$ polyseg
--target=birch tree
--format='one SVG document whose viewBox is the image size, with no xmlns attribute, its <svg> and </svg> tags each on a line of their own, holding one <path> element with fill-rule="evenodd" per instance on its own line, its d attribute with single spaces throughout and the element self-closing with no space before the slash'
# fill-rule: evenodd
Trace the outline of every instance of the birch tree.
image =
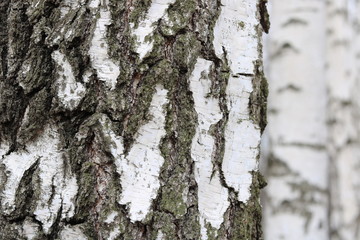
<svg viewBox="0 0 360 240">
<path fill-rule="evenodd" d="M 350 0 L 346 1 L 337 1 L 333 0 L 328 2 L 327 10 L 328 10 L 327 60 L 328 116 L 329 139 L 328 144 L 328 151 L 330 156 L 331 166 L 329 175 L 329 179 L 332 187 L 330 192 L 331 202 L 330 218 L 331 222 L 331 239 L 340 240 L 360 238 L 360 196 L 359 192 L 360 188 L 359 166 L 360 162 L 359 114 L 360 110 L 358 103 L 358 97 L 356 92 L 360 90 L 359 71 L 359 18 L 357 13 L 360 8 L 359 2 Z"/>
<path fill-rule="evenodd" d="M 266 140 L 264 144 L 264 152 L 268 161 L 267 169 L 269 184 L 266 192 L 265 221 L 265 239 L 329 239 L 334 240 L 359 238 L 360 195 L 359 194 L 360 178 L 358 173 L 360 160 L 359 129 L 359 99 L 356 93 L 360 90 L 359 71 L 359 0 L 329 0 L 325 1 L 272 1 L 272 29 L 267 46 L 269 79 L 270 84 L 269 105 L 269 123 Z"/>
<path fill-rule="evenodd" d="M 261 239 L 261 208 L 259 202 L 259 189 L 264 185 L 258 169 L 260 135 L 265 123 L 267 85 L 262 72 L 262 56 L 261 37 L 263 29 L 268 29 L 265 1 L 237 0 L 184 0 L 5 0 L 0 2 L 0 50 L 1 56 L 0 81 L 0 229 L 0 239 L 234 239 Z"/>
<path fill-rule="evenodd" d="M 265 156 L 268 160 L 267 173 L 268 184 L 265 199 L 265 212 L 264 225 L 265 239 L 272 239 L 313 240 L 328 239 L 329 233 L 328 204 L 328 172 L 329 162 L 326 150 L 327 133 L 326 122 L 326 103 L 325 55 L 326 49 L 325 42 L 326 38 L 325 20 L 326 14 L 325 1 L 306 1 L 296 0 L 290 1 L 272 0 L 270 13 L 272 21 L 271 30 L 266 47 L 267 53 L 269 88 L 268 113 L 269 124 L 267 128 L 267 137 L 264 143 Z"/>
</svg>

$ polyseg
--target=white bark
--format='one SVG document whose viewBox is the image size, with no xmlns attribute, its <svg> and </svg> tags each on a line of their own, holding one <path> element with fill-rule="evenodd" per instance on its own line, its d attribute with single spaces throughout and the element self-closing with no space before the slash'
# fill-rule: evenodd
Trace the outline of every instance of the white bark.
<svg viewBox="0 0 360 240">
<path fill-rule="evenodd" d="M 93 35 L 90 48 L 89 53 L 92 63 L 93 68 L 96 69 L 97 74 L 100 80 L 105 82 L 108 88 L 112 90 L 115 88 L 117 81 L 117 77 L 120 75 L 119 64 L 114 62 L 108 55 L 108 45 L 106 40 L 107 26 L 111 24 L 111 15 L 108 9 L 108 0 L 92 0 L 89 6 L 93 9 L 94 13 L 93 16 L 100 15 L 97 20 L 95 29 Z"/>
<path fill-rule="evenodd" d="M 328 2 L 328 32 L 327 45 L 328 49 L 327 54 L 327 81 L 329 97 L 328 109 L 329 135 L 328 149 L 331 159 L 331 170 L 330 174 L 331 192 L 331 219 L 332 239 L 342 239 L 347 240 L 360 238 L 360 234 L 359 230 L 360 224 L 359 220 L 360 208 L 360 183 L 359 170 L 360 158 L 359 131 L 358 124 L 359 120 L 358 115 L 360 110 L 356 104 L 358 98 L 358 94 L 353 94 L 359 90 L 359 69 L 359 59 L 357 59 L 359 52 L 359 28 L 358 13 L 356 9 L 360 10 L 358 1 L 346 0 L 334 0 Z"/>
<path fill-rule="evenodd" d="M 175 0 L 153 0 L 150 7 L 144 20 L 140 22 L 138 27 L 133 30 L 133 32 L 136 38 L 137 44 L 137 51 L 139 55 L 140 59 L 142 59 L 151 51 L 153 46 L 153 41 L 146 39 L 152 34 L 155 29 L 155 23 L 163 17 L 166 18 L 165 14 L 167 9 L 170 4 L 175 2 Z"/>
<path fill-rule="evenodd" d="M 198 127 L 193 140 L 192 149 L 192 157 L 195 162 L 195 176 L 198 186 L 199 209 L 200 213 L 201 234 L 203 239 L 207 239 L 205 223 L 210 223 L 212 227 L 219 229 L 223 220 L 223 216 L 229 205 L 228 198 L 228 191 L 221 183 L 219 170 L 214 169 L 213 162 L 215 143 L 214 139 L 209 133 L 210 127 L 218 122 L 223 117 L 219 105 L 219 100 L 208 96 L 210 93 L 211 81 L 208 77 L 209 71 L 213 62 L 198 58 L 195 68 L 190 79 L 190 88 L 193 94 L 195 105 L 195 109 L 198 115 Z"/>
<path fill-rule="evenodd" d="M 268 71 L 269 87 L 267 140 L 267 152 L 269 160 L 268 175 L 268 186 L 266 190 L 266 201 L 264 223 L 265 239 L 275 239 L 310 240 L 328 239 L 329 235 L 328 222 L 328 200 L 327 196 L 328 184 L 328 159 L 325 147 L 326 141 L 326 103 L 325 62 L 325 1 L 286 1 L 274 0 L 271 5 L 271 29 L 268 43 L 266 47 L 268 54 Z"/>
<path fill-rule="evenodd" d="M 59 76 L 57 80 L 58 90 L 58 96 L 60 100 L 66 108 L 72 110 L 77 107 L 81 100 L 84 96 L 86 90 L 82 83 L 76 82 L 71 66 L 69 62 L 66 58 L 66 56 L 59 51 L 53 51 L 52 57 L 56 63 L 59 69 L 58 74 Z"/>
<path fill-rule="evenodd" d="M 226 0 L 222 2 L 222 11 L 216 24 L 214 31 L 214 45 L 216 54 L 220 57 L 227 55 L 231 71 L 226 92 L 227 96 L 227 105 L 229 112 L 229 118 L 225 132 L 225 151 L 222 166 L 226 183 L 237 191 L 239 201 L 246 202 L 250 196 L 250 186 L 252 182 L 252 178 L 251 171 L 257 170 L 258 164 L 256 159 L 258 152 L 258 147 L 260 140 L 260 128 L 254 124 L 250 118 L 248 108 L 250 95 L 252 91 L 252 80 L 254 72 L 254 62 L 259 58 L 258 51 L 258 40 L 256 37 L 257 13 L 257 5 L 256 1 L 238 1 Z"/>
<path fill-rule="evenodd" d="M 19 23 L 18 19 L 30 18 L 23 24 L 31 37 L 29 46 L 21 46 L 14 38 L 18 33 L 6 37 L 11 44 L 0 42 L 0 51 L 8 53 L 10 60 L 3 64 L 4 53 L 0 57 L 0 71 L 7 71 L 6 63 L 19 62 L 18 73 L 5 81 L 4 85 L 11 104 L 0 102 L 0 109 L 11 110 L 4 118 L 0 117 L 0 126 L 10 126 L 10 131 L 0 130 L 0 176 L 1 204 L 0 225 L 6 227 L 6 232 L 15 230 L 13 236 L 31 239 L 43 238 L 66 239 L 198 239 L 261 238 L 260 220 L 258 161 L 260 136 L 261 132 L 256 113 L 252 113 L 257 96 L 261 90 L 257 89 L 261 68 L 260 30 L 258 1 L 248 0 L 197 1 L 183 0 L 126 1 L 125 6 L 117 1 L 101 0 L 65 0 L 50 6 L 44 1 L 35 1 L 29 6 L 11 9 L 11 28 Z M 31 205 L 25 206 L 18 202 L 29 196 Z M 9 12 L 1 2 L 0 13 Z M 9 31 L 0 27 L 0 36 Z M 22 55 L 17 52 L 23 49 L 31 49 Z M 43 119 L 39 114 L 43 111 L 47 114 Z M 18 102 L 22 108 L 14 109 Z M 155 55 L 146 59 L 150 52 Z M 15 118 L 16 124 L 8 123 Z"/>
<path fill-rule="evenodd" d="M 359 107 L 358 103 L 359 79 L 359 19 L 358 15 L 359 1 L 347 0 L 330 0 L 325 2 L 311 2 L 291 1 L 287 5 L 275 0 L 272 5 L 272 28 L 268 47 L 268 76 L 270 82 L 268 140 L 264 142 L 265 153 L 269 159 L 269 186 L 266 192 L 265 221 L 265 237 L 269 238 L 300 239 L 359 239 L 360 178 L 358 173 L 360 157 L 359 136 Z M 327 178 L 329 182 L 329 196 L 330 206 L 326 205 L 325 194 Z M 295 196 L 298 189 L 302 195 Z M 280 211 L 282 220 L 278 220 Z M 285 226 L 277 229 L 276 225 Z M 299 225 L 306 226 L 302 230 Z M 321 66 L 326 62 L 326 67 Z M 328 136 L 323 135 L 328 131 Z M 322 228 L 318 227 L 321 222 Z"/>
<path fill-rule="evenodd" d="M 26 238 L 26 239 L 30 240 L 35 239 L 39 230 L 39 226 L 35 223 L 26 219 L 24 222 L 22 229 L 23 234 Z"/>
<path fill-rule="evenodd" d="M 2 164 L 4 164 L 6 171 L 6 183 L 2 195 L 2 199 L 1 203 L 3 212 L 10 215 L 15 208 L 16 192 L 24 173 L 39 160 L 39 170 L 38 177 L 40 183 L 38 187 L 40 192 L 36 209 L 34 212 L 35 218 L 42 223 L 44 232 L 47 233 L 57 217 L 59 209 L 63 209 L 61 219 L 70 218 L 73 214 L 75 197 L 77 193 L 77 183 L 75 178 L 70 174 L 65 171 L 64 162 L 64 154 L 59 147 L 59 136 L 56 130 L 47 125 L 41 137 L 22 151 L 14 152 L 8 155 L 3 155 Z"/>
<path fill-rule="evenodd" d="M 66 226 L 60 233 L 59 240 L 88 240 L 89 238 L 85 236 L 80 228 L 76 226 L 72 227 L 73 226 Z"/>
<path fill-rule="evenodd" d="M 157 196 L 157 191 L 160 187 L 159 176 L 160 169 L 164 161 L 159 149 L 160 140 L 165 134 L 164 123 L 165 125 L 165 114 L 164 109 L 167 102 L 167 91 L 162 86 L 158 86 L 150 106 L 150 112 L 151 120 L 140 128 L 136 136 L 135 142 L 128 154 L 125 155 L 122 138 L 118 136 L 111 130 L 110 121 L 101 120 L 104 127 L 104 133 L 110 137 L 112 142 L 111 152 L 116 160 L 117 171 L 121 175 L 120 180 L 122 188 L 122 193 L 120 199 L 120 204 L 129 204 L 130 219 L 134 222 L 143 220 L 149 212 L 152 201 Z"/>
</svg>

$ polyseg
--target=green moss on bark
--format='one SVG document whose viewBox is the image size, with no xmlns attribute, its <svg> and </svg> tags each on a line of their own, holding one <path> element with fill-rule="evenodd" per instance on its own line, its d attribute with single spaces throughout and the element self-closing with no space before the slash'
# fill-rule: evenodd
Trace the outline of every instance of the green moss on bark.
<svg viewBox="0 0 360 240">
<path fill-rule="evenodd" d="M 268 84 L 263 71 L 263 66 L 262 61 L 258 60 L 255 64 L 255 75 L 252 81 L 253 86 L 253 90 L 251 94 L 249 104 L 250 116 L 255 123 L 259 126 L 262 133 L 266 127 L 267 121 L 267 106 L 268 88 Z"/>
<path fill-rule="evenodd" d="M 263 239 L 261 226 L 262 212 L 260 202 L 260 189 L 266 186 L 266 184 L 261 174 L 257 172 L 253 172 L 253 179 L 251 187 L 251 196 L 246 204 L 236 201 L 231 203 L 230 209 L 227 216 L 232 220 L 228 222 L 230 225 L 228 233 L 228 239 L 241 239 L 248 240 L 252 239 L 261 240 Z"/>
<path fill-rule="evenodd" d="M 197 118 L 189 85 L 189 78 L 198 57 L 213 61 L 210 77 L 212 83 L 210 95 L 219 99 L 224 118 L 210 129 L 216 140 L 214 169 L 220 172 L 224 148 L 224 128 L 227 120 L 226 87 L 230 72 L 226 59 L 218 59 L 213 48 L 213 29 L 220 12 L 220 1 L 177 0 L 167 9 L 167 16 L 154 24 L 155 30 L 147 39 L 153 43 L 153 49 L 145 58 L 139 59 L 130 23 L 137 25 L 145 16 L 151 4 L 150 0 L 130 1 L 110 0 L 108 8 L 112 17 L 112 23 L 108 26 L 106 38 L 109 57 L 119 63 L 120 73 L 116 88 L 110 92 L 99 79 L 96 70 L 92 68 L 88 52 L 96 23 L 97 9 L 91 9 L 86 5 L 71 10 L 62 20 L 60 8 L 62 1 L 41 0 L 36 7 L 30 7 L 26 2 L 17 0 L 9 11 L 9 5 L 0 2 L 1 19 L 7 19 L 5 26 L 0 26 L 0 33 L 7 38 L 0 40 L 1 61 L 0 104 L 1 141 L 10 139 L 11 151 L 24 147 L 42 132 L 42 127 L 48 120 L 59 129 L 62 149 L 67 157 L 63 160 L 67 171 L 76 175 L 78 190 L 75 203 L 75 216 L 68 219 L 57 218 L 50 234 L 46 236 L 40 227 L 38 239 L 56 239 L 64 226 L 78 225 L 90 239 L 106 239 L 114 228 L 119 227 L 120 234 L 117 239 L 137 239 L 141 240 L 156 239 L 160 230 L 166 239 L 200 239 L 200 230 L 196 180 L 194 176 L 194 163 L 191 157 L 191 145 L 196 129 Z M 103 132 L 103 127 L 99 119 L 104 117 L 115 134 L 123 137 L 126 151 L 132 146 L 136 132 L 150 119 L 149 108 L 157 84 L 161 84 L 168 92 L 166 110 L 165 134 L 159 147 L 165 161 L 161 169 L 159 194 L 154 200 L 149 214 L 143 222 L 131 223 L 127 207 L 118 203 L 121 192 L 120 176 L 117 172 L 110 149 L 111 140 Z M 219 231 L 209 228 L 209 239 L 254 239 L 258 236 L 259 218 L 258 192 L 252 192 L 252 197 L 247 205 L 235 201 L 236 195 L 229 188 L 232 204 Z M 0 216 L 0 225 L 5 230 L 0 235 L 15 239 L 22 239 L 21 226 L 24 220 L 32 216 L 39 189 L 36 169 L 31 168 L 24 178 L 18 191 L 16 219 L 12 222 Z M 71 111 L 61 106 L 57 94 L 55 65 L 50 54 L 56 50 L 61 50 L 71 64 L 76 81 L 83 83 L 87 91 L 77 108 Z M 267 94 L 260 61 L 253 83 L 254 89 L 250 106 L 254 121 L 263 127 L 264 98 Z M 12 41 L 15 58 L 9 58 L 8 37 Z M 107 216 L 113 212 L 117 213 L 114 222 L 106 223 Z M 253 188 L 259 188 L 258 177 L 255 173 Z M 84 72 L 90 73 L 88 82 L 83 82 Z M 23 200 L 26 196 L 32 199 L 29 205 Z M 27 73 L 21 72 L 27 65 L 31 67 Z M 28 107 L 28 121 L 23 117 Z M 222 183 L 226 185 L 222 175 Z"/>
</svg>

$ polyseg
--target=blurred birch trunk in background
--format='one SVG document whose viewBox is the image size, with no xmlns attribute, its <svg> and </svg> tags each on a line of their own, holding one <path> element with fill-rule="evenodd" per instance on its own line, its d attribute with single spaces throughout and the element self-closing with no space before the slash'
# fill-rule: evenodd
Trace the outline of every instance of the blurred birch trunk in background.
<svg viewBox="0 0 360 240">
<path fill-rule="evenodd" d="M 268 117 L 267 136 L 264 147 L 268 161 L 267 172 L 268 185 L 266 189 L 264 230 L 266 239 L 272 240 L 283 239 L 300 240 L 311 239 L 316 240 L 325 239 L 329 236 L 328 221 L 328 178 L 327 171 L 329 162 L 326 150 L 326 93 L 325 70 L 325 1 L 292 1 L 274 0 L 270 2 L 271 29 L 271 33 L 266 44 L 267 56 L 267 75 L 269 82 Z"/>
<path fill-rule="evenodd" d="M 330 191 L 330 202 L 331 240 L 347 240 L 360 239 L 360 137 L 359 133 L 360 119 L 359 96 L 360 84 L 360 56 L 359 1 L 355 0 L 333 0 L 327 2 L 327 62 L 326 71 L 328 95 L 328 120 L 329 138 L 327 147 L 330 159 L 330 168 L 329 179 L 331 188 Z"/>
<path fill-rule="evenodd" d="M 360 110 L 358 93 L 360 89 L 359 80 L 360 69 L 359 52 L 359 2 L 354 0 L 304 1 L 297 0 L 287 1 L 274 0 L 270 2 L 271 30 L 265 44 L 266 70 L 269 82 L 268 117 L 269 121 L 263 143 L 265 169 L 269 184 L 264 195 L 264 223 L 265 239 L 273 240 L 282 239 L 347 240 L 360 238 L 359 218 L 360 208 L 360 167 L 359 118 Z"/>
</svg>

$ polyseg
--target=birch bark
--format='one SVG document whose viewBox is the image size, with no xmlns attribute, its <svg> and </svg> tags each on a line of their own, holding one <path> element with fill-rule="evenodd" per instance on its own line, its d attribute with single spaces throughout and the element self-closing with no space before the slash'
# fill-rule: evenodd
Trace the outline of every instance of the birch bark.
<svg viewBox="0 0 360 240">
<path fill-rule="evenodd" d="M 266 11 L 264 1 L 242 0 L 238 1 L 186 0 L 66 0 L 62 1 L 42 0 L 5 0 L 0 2 L 0 155 L 0 239 L 172 239 L 261 239 L 261 210 L 259 202 L 259 189 L 264 185 L 258 170 L 259 145 L 261 130 L 265 125 L 266 83 L 262 73 L 261 48 L 262 25 L 266 28 Z"/>
<path fill-rule="evenodd" d="M 359 227 L 360 205 L 360 178 L 358 173 L 360 161 L 359 124 L 359 112 L 358 97 L 355 92 L 359 91 L 359 46 L 359 18 L 356 10 L 360 8 L 358 1 L 334 1 L 327 2 L 328 15 L 327 58 L 328 117 L 329 136 L 328 149 L 331 161 L 331 165 L 329 178 L 331 187 L 330 191 L 331 207 L 330 213 L 331 227 L 331 239 L 356 239 L 360 237 Z"/>
<path fill-rule="evenodd" d="M 270 85 L 269 112 L 269 123 L 267 135 L 264 142 L 264 153 L 268 161 L 268 170 L 269 186 L 266 192 L 265 221 L 265 238 L 274 239 L 359 239 L 359 149 L 359 101 L 356 93 L 359 89 L 359 18 L 357 12 L 359 1 L 346 0 L 312 1 L 290 1 L 285 4 L 275 0 L 272 4 L 272 29 L 267 46 L 269 79 Z"/>
<path fill-rule="evenodd" d="M 326 126 L 326 90 L 325 67 L 325 19 L 326 15 L 325 1 L 302 1 L 298 0 L 288 1 L 273 0 L 271 4 L 271 13 L 272 25 L 266 46 L 268 67 L 269 93 L 267 137 L 264 142 L 265 156 L 268 160 L 267 171 L 268 187 L 266 188 L 264 225 L 265 239 L 274 239 L 311 240 L 328 239 L 329 235 L 328 202 L 328 170 L 329 162 L 326 150 L 327 131 Z"/>
</svg>

